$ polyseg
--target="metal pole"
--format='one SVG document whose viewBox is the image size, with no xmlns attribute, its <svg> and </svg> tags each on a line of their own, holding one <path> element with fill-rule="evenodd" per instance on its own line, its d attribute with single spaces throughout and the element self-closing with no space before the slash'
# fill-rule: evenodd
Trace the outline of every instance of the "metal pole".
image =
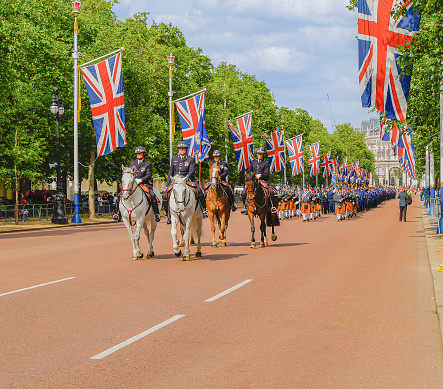
<svg viewBox="0 0 443 389">
<path fill-rule="evenodd" d="M 72 55 L 74 62 L 74 130 L 73 128 L 74 135 L 74 153 L 73 151 L 74 163 L 74 213 L 71 222 L 74 223 L 82 223 L 79 211 L 80 196 L 79 189 L 79 174 L 78 151 L 78 68 L 77 70 L 79 54 L 77 46 L 77 40 L 79 31 L 78 26 L 77 17 L 80 10 L 80 4 L 74 2 L 73 6 L 74 20 L 74 49 Z"/>
<path fill-rule="evenodd" d="M 430 206 L 430 187 L 429 180 L 430 182 L 430 177 L 429 155 L 429 145 L 427 145 L 426 148 L 426 165 L 425 170 L 426 190 L 426 209 L 429 210 Z"/>
<path fill-rule="evenodd" d="M 228 162 L 228 142 L 229 132 L 227 124 L 226 113 L 226 100 L 225 91 L 227 87 L 227 85 L 225 82 L 223 86 L 222 86 L 224 94 L 224 112 L 223 110 L 224 118 L 224 124 L 225 130 L 227 130 L 226 136 L 225 151 L 225 161 Z M 228 182 L 228 177 L 226 177 L 226 182 Z"/>
<path fill-rule="evenodd" d="M 430 206 L 428 215 L 431 216 L 435 216 L 434 214 L 435 192 L 435 179 L 434 158 L 434 153 L 432 149 L 432 143 L 431 141 L 430 146 L 431 150 L 429 158 L 430 168 L 430 174 L 429 179 L 430 179 L 429 183 L 430 189 Z"/>
<path fill-rule="evenodd" d="M 168 92 L 169 100 L 169 152 L 170 162 L 172 161 L 173 151 L 173 146 L 172 121 L 172 99 L 173 95 L 172 86 L 172 71 L 173 59 L 169 61 L 169 58 L 173 58 L 172 53 L 168 59 L 169 67 L 169 88 Z"/>
<path fill-rule="evenodd" d="M 440 99 L 440 217 L 438 226 L 437 231 L 438 235 L 443 233 L 443 78 L 441 82 Z"/>
</svg>

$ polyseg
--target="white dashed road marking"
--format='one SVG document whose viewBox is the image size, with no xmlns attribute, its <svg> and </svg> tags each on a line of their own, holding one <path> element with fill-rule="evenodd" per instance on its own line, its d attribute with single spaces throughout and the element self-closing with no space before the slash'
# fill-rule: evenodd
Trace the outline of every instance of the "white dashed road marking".
<svg viewBox="0 0 443 389">
<path fill-rule="evenodd" d="M 247 284 L 252 281 L 252 279 L 248 279 L 231 288 L 212 297 L 204 301 L 207 302 L 211 302 L 216 300 L 243 286 Z"/>
<path fill-rule="evenodd" d="M 37 285 L 20 289 L 0 294 L 0 297 L 15 293 L 16 293 L 32 289 L 48 285 L 65 281 L 73 279 L 75 279 L 75 277 L 69 277 L 67 278 L 66 278 L 50 282 Z"/>
</svg>

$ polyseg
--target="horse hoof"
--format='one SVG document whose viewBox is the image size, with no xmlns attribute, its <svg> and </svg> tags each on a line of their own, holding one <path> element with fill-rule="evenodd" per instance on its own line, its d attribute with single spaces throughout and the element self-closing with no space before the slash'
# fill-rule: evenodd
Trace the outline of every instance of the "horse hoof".
<svg viewBox="0 0 443 389">
<path fill-rule="evenodd" d="M 276 241 L 277 239 L 277 235 L 273 234 L 272 235 L 271 237 L 272 241 Z"/>
<path fill-rule="evenodd" d="M 201 258 L 202 257 L 202 253 L 200 252 L 196 252 L 196 257 Z"/>
<path fill-rule="evenodd" d="M 180 249 L 179 252 L 176 253 L 175 251 L 174 253 L 176 257 L 180 257 L 182 255 L 182 251 Z"/>
<path fill-rule="evenodd" d="M 217 248 L 218 246 L 214 241 L 211 245 L 212 248 Z"/>
<path fill-rule="evenodd" d="M 189 254 L 185 256 L 183 256 L 183 261 L 190 261 L 190 254 Z"/>
<path fill-rule="evenodd" d="M 139 254 L 141 255 L 136 255 L 132 257 L 132 260 L 135 261 L 143 258 L 143 253 Z"/>
<path fill-rule="evenodd" d="M 268 247 L 268 242 L 264 242 L 264 247 Z"/>
<path fill-rule="evenodd" d="M 255 248 L 256 247 L 255 243 L 251 243 L 250 248 Z"/>
<path fill-rule="evenodd" d="M 222 240 L 219 242 L 220 246 L 226 246 L 226 241 L 224 240 Z"/>
<path fill-rule="evenodd" d="M 259 246 L 261 248 L 265 247 L 264 243 L 262 241 Z"/>
<path fill-rule="evenodd" d="M 147 253 L 146 257 L 147 259 L 151 258 L 151 254 Z"/>
<path fill-rule="evenodd" d="M 151 256 L 152 257 L 154 257 L 154 251 L 152 251 Z"/>
</svg>

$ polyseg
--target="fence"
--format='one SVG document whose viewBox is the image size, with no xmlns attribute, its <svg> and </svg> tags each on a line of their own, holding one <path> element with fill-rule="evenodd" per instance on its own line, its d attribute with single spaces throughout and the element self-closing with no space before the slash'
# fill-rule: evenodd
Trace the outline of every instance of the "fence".
<svg viewBox="0 0 443 389">
<path fill-rule="evenodd" d="M 19 222 L 29 222 L 36 221 L 51 220 L 53 215 L 53 204 L 28 204 L 24 205 L 20 204 L 18 209 L 19 215 Z M 15 205 L 0 205 L 0 223 L 15 223 Z M 106 203 L 102 204 L 95 203 L 95 207 L 96 217 L 111 215 L 114 210 L 114 205 Z M 82 217 L 89 217 L 89 208 L 88 203 L 80 204 L 79 212 Z M 74 212 L 74 203 L 66 203 L 65 206 L 67 216 L 73 216 Z"/>
</svg>

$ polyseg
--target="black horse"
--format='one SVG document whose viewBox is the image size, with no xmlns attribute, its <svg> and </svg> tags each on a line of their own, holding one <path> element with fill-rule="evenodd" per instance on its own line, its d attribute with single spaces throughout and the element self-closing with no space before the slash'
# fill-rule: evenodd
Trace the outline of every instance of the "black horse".
<svg viewBox="0 0 443 389">
<path fill-rule="evenodd" d="M 260 247 L 267 247 L 268 245 L 266 234 L 266 226 L 271 227 L 272 231 L 271 239 L 274 241 L 278 238 L 274 231 L 274 227 L 279 225 L 278 215 L 271 212 L 271 196 L 275 196 L 274 204 L 278 204 L 278 200 L 266 183 L 256 178 L 255 173 L 251 172 L 248 172 L 245 177 L 246 185 L 246 199 L 245 204 L 248 211 L 248 215 L 251 225 L 251 231 L 252 235 L 250 248 L 255 248 L 255 230 L 254 217 L 258 217 L 260 221 L 261 240 Z"/>
</svg>

